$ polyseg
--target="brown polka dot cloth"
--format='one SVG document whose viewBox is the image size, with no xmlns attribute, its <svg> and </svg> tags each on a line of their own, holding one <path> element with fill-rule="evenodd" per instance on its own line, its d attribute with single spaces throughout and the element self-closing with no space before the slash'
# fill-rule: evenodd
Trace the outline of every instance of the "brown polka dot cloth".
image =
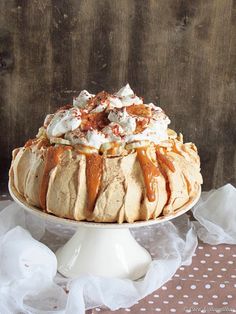
<svg viewBox="0 0 236 314">
<path fill-rule="evenodd" d="M 153 293 L 140 301 L 130 308 L 122 309 L 116 311 L 112 311 L 100 308 L 96 308 L 86 312 L 94 314 L 96 313 L 109 314 L 113 313 L 122 314 L 131 313 L 129 314 L 148 313 L 213 313 L 236 313 L 236 245 L 223 245 L 211 246 L 207 244 L 200 243 L 194 255 L 191 266 L 180 267 L 171 280 Z"/>
</svg>

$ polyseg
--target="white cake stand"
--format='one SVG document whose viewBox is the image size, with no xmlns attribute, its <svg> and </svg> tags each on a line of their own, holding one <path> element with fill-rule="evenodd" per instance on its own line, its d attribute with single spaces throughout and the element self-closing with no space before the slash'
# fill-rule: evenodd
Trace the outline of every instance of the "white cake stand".
<svg viewBox="0 0 236 314">
<path fill-rule="evenodd" d="M 138 279 L 145 275 L 149 265 L 152 261 L 151 256 L 146 249 L 139 245 L 130 232 L 129 228 L 136 228 L 161 223 L 175 218 L 183 214 L 193 207 L 199 199 L 201 192 L 200 188 L 195 198 L 190 201 L 171 215 L 158 217 L 157 219 L 153 220 L 119 224 L 117 223 L 103 223 L 83 222 L 62 218 L 43 212 L 37 208 L 26 203 L 25 199 L 17 192 L 13 186 L 9 182 L 9 190 L 14 201 L 26 210 L 31 213 L 58 224 L 65 224 L 79 228 L 68 242 L 56 252 L 58 263 L 58 271 L 66 277 L 74 278 L 82 274 L 89 274 L 106 277 L 128 278 L 134 280 Z"/>
</svg>

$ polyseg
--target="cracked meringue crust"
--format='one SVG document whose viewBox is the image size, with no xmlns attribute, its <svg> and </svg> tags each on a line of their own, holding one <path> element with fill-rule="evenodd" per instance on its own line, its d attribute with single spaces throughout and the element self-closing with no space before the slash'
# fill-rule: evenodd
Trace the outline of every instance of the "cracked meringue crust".
<svg viewBox="0 0 236 314">
<path fill-rule="evenodd" d="M 172 213 L 195 197 L 202 182 L 199 159 L 197 152 L 190 143 L 184 144 L 175 139 L 169 141 L 172 146 L 165 153 L 162 147 L 149 146 L 130 153 L 125 156 L 108 157 L 97 154 L 88 155 L 79 153 L 76 149 L 65 146 L 45 146 L 39 141 L 29 146 L 14 150 L 12 165 L 10 171 L 10 179 L 18 193 L 23 196 L 28 203 L 56 216 L 79 220 L 83 220 L 99 222 L 127 222 L 131 223 L 135 221 L 154 219 L 163 213 L 164 215 Z M 145 166 L 145 158 L 140 162 L 139 152 L 148 158 L 148 162 Z M 174 148 L 178 145 L 178 151 Z"/>
</svg>

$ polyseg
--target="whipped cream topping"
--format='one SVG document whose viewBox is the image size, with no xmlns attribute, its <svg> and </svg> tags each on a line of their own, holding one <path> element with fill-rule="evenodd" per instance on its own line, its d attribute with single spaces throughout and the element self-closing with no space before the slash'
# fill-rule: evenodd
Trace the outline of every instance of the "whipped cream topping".
<svg viewBox="0 0 236 314">
<path fill-rule="evenodd" d="M 95 108 L 92 110 L 91 109 L 91 113 L 98 113 L 103 111 L 107 108 L 107 104 L 105 103 L 101 103 L 103 104 L 100 104 Z"/>
<path fill-rule="evenodd" d="M 168 125 L 170 121 L 169 119 L 166 119 L 166 121 L 156 121 L 152 119 L 151 120 L 146 129 L 145 128 L 142 132 L 135 134 L 127 135 L 125 138 L 125 142 L 130 143 L 128 142 L 139 141 L 148 140 L 156 144 L 157 144 L 168 139 L 167 131 Z"/>
<path fill-rule="evenodd" d="M 125 84 L 127 85 L 123 87 L 114 95 L 116 96 L 120 99 L 124 107 L 125 106 L 129 106 L 135 104 L 143 104 L 143 100 L 139 97 L 135 95 L 132 89 L 131 89 L 129 84 Z"/>
<path fill-rule="evenodd" d="M 108 99 L 110 108 L 122 108 L 123 106 L 123 104 L 120 98 L 117 97 L 112 95 L 112 97 L 111 95 Z"/>
<path fill-rule="evenodd" d="M 62 135 L 66 133 L 67 132 L 72 131 L 76 129 L 80 126 L 81 122 L 81 114 L 80 110 L 74 107 L 68 110 L 58 111 L 60 112 L 55 113 L 53 117 L 51 116 L 53 115 L 48 115 L 45 120 L 44 125 L 48 124 L 47 129 L 47 134 L 49 138 L 52 137 L 57 137 Z"/>
<path fill-rule="evenodd" d="M 90 100 L 95 96 L 94 94 L 90 94 L 88 91 L 84 90 L 82 90 L 79 95 L 79 96 L 73 99 L 73 106 L 75 106 L 79 108 L 84 108 L 89 100 Z"/>
<path fill-rule="evenodd" d="M 74 132 L 70 132 L 66 133 L 65 138 L 70 141 L 72 145 L 76 145 L 79 144 L 84 145 L 88 147 L 93 147 L 97 149 L 99 149 L 103 143 L 107 142 L 104 134 L 101 133 L 96 130 L 91 130 L 93 131 L 88 130 L 86 133 Z"/>
<path fill-rule="evenodd" d="M 61 108 L 54 114 L 47 115 L 44 124 L 48 138 L 53 137 L 63 137 L 68 140 L 73 145 L 81 144 L 99 149 L 103 143 L 116 142 L 130 143 L 130 142 L 147 140 L 156 144 L 168 139 L 167 130 L 170 121 L 161 108 L 156 106 L 152 103 L 147 104 L 143 104 L 143 99 L 135 95 L 128 83 L 116 93 L 112 95 L 105 92 L 94 95 L 85 90 L 81 91 L 78 97 L 74 98 L 72 108 L 67 109 Z"/>
<path fill-rule="evenodd" d="M 108 118 L 111 122 L 115 122 L 121 126 L 125 133 L 130 134 L 131 134 L 135 131 L 136 127 L 136 119 L 128 114 L 125 108 L 121 111 L 110 111 L 108 117 Z"/>
<path fill-rule="evenodd" d="M 121 142 L 122 140 L 122 136 L 124 136 L 124 131 L 122 127 L 118 124 L 114 122 L 111 122 L 110 124 L 102 129 L 102 133 L 105 135 L 106 141 L 107 142 Z"/>
</svg>

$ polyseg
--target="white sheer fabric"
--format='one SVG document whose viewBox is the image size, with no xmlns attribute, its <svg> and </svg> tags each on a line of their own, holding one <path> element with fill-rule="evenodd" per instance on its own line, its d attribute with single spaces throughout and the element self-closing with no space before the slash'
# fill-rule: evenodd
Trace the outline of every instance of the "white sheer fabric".
<svg viewBox="0 0 236 314">
<path fill-rule="evenodd" d="M 104 305 L 113 310 L 123 307 L 130 307 L 140 299 L 157 289 L 170 279 L 181 265 L 191 265 L 192 256 L 197 246 L 197 235 L 205 242 L 212 244 L 227 243 L 236 245 L 236 189 L 229 184 L 221 188 L 202 194 L 201 199 L 192 211 L 198 222 L 191 222 L 186 214 L 169 222 L 153 226 L 137 228 L 132 231 L 137 240 L 152 253 L 153 260 L 145 277 L 138 281 L 125 280 L 113 278 L 109 279 L 91 276 L 81 276 L 73 280 L 66 279 L 56 272 L 57 266 L 56 256 L 53 252 L 70 238 L 74 230 L 59 224 L 57 225 L 49 223 L 26 212 L 13 202 L 7 201 L 0 202 L 0 313 L 9 314 L 18 313 L 65 314 L 84 313 L 86 309 Z"/>
</svg>

